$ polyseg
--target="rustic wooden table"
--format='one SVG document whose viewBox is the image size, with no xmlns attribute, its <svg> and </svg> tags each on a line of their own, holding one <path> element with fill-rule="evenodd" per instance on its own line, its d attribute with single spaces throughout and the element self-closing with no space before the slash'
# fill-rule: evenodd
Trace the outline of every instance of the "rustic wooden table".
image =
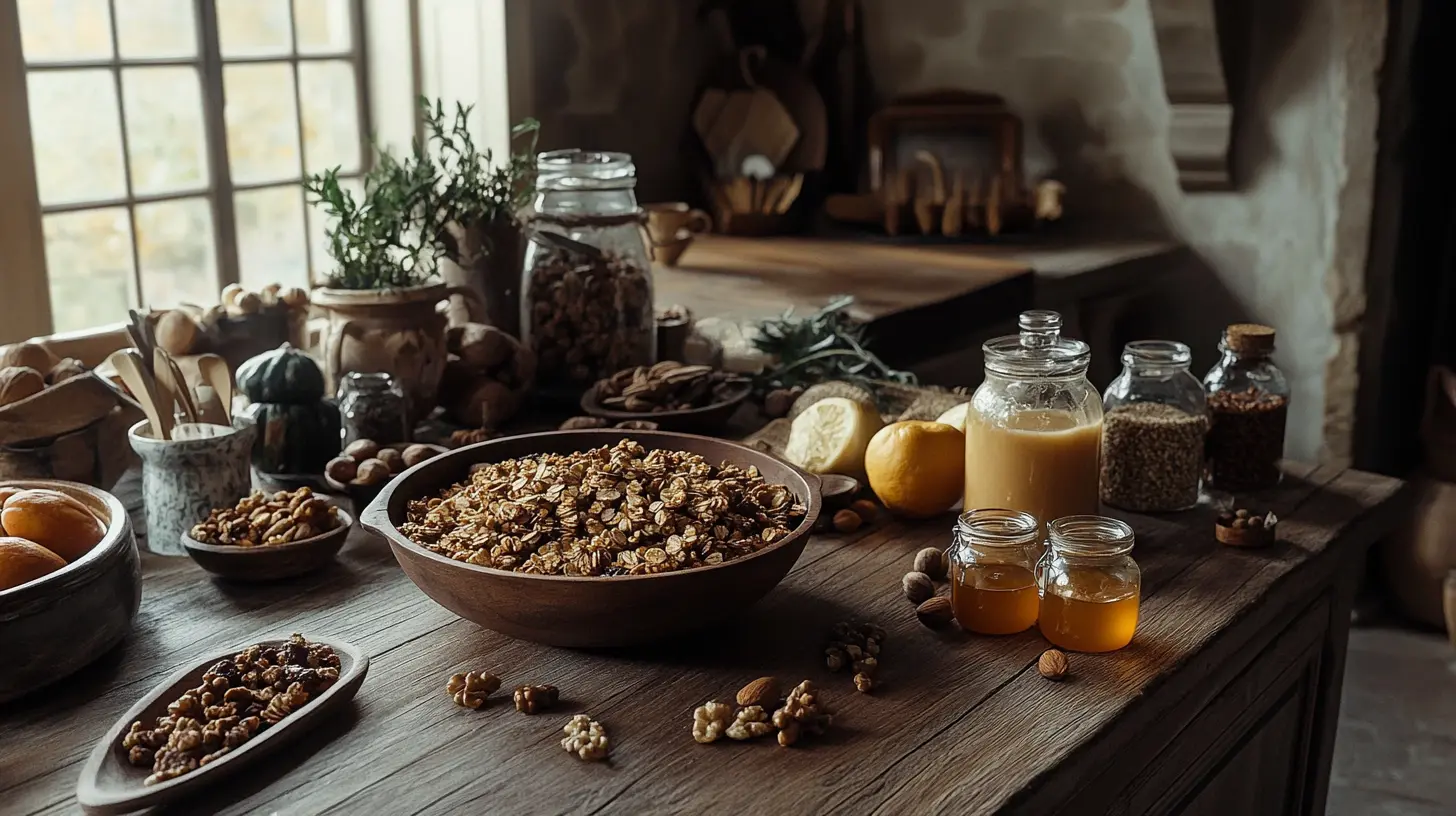
<svg viewBox="0 0 1456 816">
<path fill-rule="evenodd" d="M 1046 644 L 1035 632 L 994 639 L 921 628 L 898 588 L 915 550 L 947 542 L 949 520 L 877 526 L 850 537 L 818 536 L 785 582 L 731 627 L 702 632 L 687 642 L 622 654 L 566 651 L 506 639 L 452 616 L 404 579 L 384 543 L 357 532 L 335 565 L 311 577 L 262 587 L 213 582 L 187 559 L 146 556 L 144 600 L 133 636 L 82 674 L 0 709 L 0 809 L 7 813 L 73 813 L 75 780 L 92 743 L 132 702 L 173 669 L 202 653 L 292 631 L 343 638 L 364 646 L 374 662 L 353 706 L 293 748 L 180 808 L 181 812 L 380 813 L 981 813 L 1321 813 L 1327 785 L 1348 630 L 1348 611 L 1367 546 L 1396 522 L 1406 494 L 1399 481 L 1354 471 L 1293 465 L 1283 486 L 1257 501 L 1281 515 L 1280 543 L 1264 551 L 1235 551 L 1213 543 L 1211 508 L 1160 518 L 1132 516 L 1143 577 L 1143 619 L 1131 647 L 1106 656 L 1072 656 L 1072 677 L 1058 684 L 1039 677 L 1034 663 Z M 744 682 L 767 673 L 820 682 L 840 717 L 829 737 L 785 750 L 770 742 L 695 744 L 689 733 L 692 708 L 708 699 L 729 699 Z M 528 718 L 503 701 L 476 712 L 454 706 L 442 689 L 449 674 L 469 669 L 496 671 L 508 683 L 555 682 L 569 702 L 558 712 Z M 868 696 L 852 691 L 847 675 L 828 675 L 819 659 L 831 623 L 849 618 L 874 620 L 888 630 L 879 690 Z M 582 763 L 559 748 L 560 726 L 572 712 L 589 712 L 608 727 L 614 751 L 605 764 Z"/>
</svg>

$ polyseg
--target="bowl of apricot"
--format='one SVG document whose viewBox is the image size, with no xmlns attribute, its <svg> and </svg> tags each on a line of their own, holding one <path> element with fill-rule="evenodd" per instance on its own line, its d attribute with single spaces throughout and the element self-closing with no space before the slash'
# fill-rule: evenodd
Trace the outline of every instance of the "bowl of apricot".
<svg viewBox="0 0 1456 816">
<path fill-rule="evenodd" d="M 0 661 L 0 703 L 13 699 L 69 675 L 103 655 L 128 634 L 139 607 L 141 592 L 140 561 L 130 520 L 120 501 L 105 491 L 78 483 L 53 480 L 0 481 L 0 654 L 20 656 L 17 660 Z"/>
</svg>

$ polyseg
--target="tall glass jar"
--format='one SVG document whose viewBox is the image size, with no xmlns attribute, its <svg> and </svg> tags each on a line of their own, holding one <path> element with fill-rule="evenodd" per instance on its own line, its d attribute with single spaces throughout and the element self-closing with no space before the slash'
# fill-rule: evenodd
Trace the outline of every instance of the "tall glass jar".
<svg viewBox="0 0 1456 816">
<path fill-rule="evenodd" d="M 1100 488 L 1103 503 L 1136 512 L 1163 512 L 1187 509 L 1198 502 L 1207 424 L 1207 399 L 1202 385 L 1190 371 L 1191 351 L 1184 343 L 1160 340 L 1128 342 L 1122 354 L 1123 372 L 1108 386 L 1103 399 L 1104 410 Z"/>
<path fill-rule="evenodd" d="M 594 258 L 536 241 L 528 242 L 522 282 L 522 340 L 538 357 L 537 387 L 549 393 L 574 394 L 623 368 L 654 363 L 656 334 L 650 261 L 639 229 L 644 216 L 635 199 L 635 167 L 629 154 L 560 150 L 538 155 L 537 192 L 528 222 L 531 229 L 559 234 L 599 249 L 603 255 Z"/>
<path fill-rule="evenodd" d="M 340 386 L 339 401 L 342 441 L 344 447 L 360 439 L 369 439 L 383 446 L 409 442 L 411 437 L 407 414 L 407 402 L 402 390 L 389 374 L 381 372 L 351 372 L 345 376 Z"/>
<path fill-rule="evenodd" d="M 996 338 L 984 344 L 985 379 L 973 396 L 966 423 L 965 509 L 1004 508 L 1026 512 L 1043 521 L 1069 515 L 1098 512 L 1099 456 L 1103 413 L 1101 396 L 1085 377 L 1091 353 L 1086 343 L 1060 336 L 1061 315 L 1050 311 L 1027 311 L 1019 317 L 1020 334 Z"/>
<path fill-rule="evenodd" d="M 1049 524 L 1049 547 L 1038 567 L 1042 590 L 1038 621 L 1043 636 L 1057 647 L 1078 652 L 1107 652 L 1122 648 L 1132 641 L 1139 617 L 1141 571 L 1130 555 L 1134 542 L 1133 530 L 1121 520 L 1092 515 L 1058 518 Z"/>
<path fill-rule="evenodd" d="M 1274 351 L 1275 329 L 1255 324 L 1234 324 L 1227 328 L 1219 346 L 1222 356 L 1203 380 L 1207 390 L 1210 421 L 1207 445 L 1207 476 L 1210 487 L 1226 491 L 1244 491 L 1266 489 L 1278 484 L 1282 475 L 1278 465 L 1283 453 L 1290 388 L 1284 375 L 1269 359 Z"/>
<path fill-rule="evenodd" d="M 958 518 L 949 555 L 951 594 L 954 615 L 964 630 L 991 635 L 1015 634 L 1030 628 L 1036 623 L 1039 601 L 1035 570 L 1040 551 L 1037 519 L 1025 512 L 986 508 L 965 512 Z"/>
</svg>

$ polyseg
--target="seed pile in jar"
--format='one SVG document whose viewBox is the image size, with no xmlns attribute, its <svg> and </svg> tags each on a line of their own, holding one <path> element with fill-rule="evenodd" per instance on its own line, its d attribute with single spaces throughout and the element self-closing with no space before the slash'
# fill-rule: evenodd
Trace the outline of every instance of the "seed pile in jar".
<svg viewBox="0 0 1456 816">
<path fill-rule="evenodd" d="M 630 412 L 656 412 L 692 409 L 720 403 L 732 396 L 741 380 L 733 378 L 729 373 L 703 365 L 687 365 L 672 361 L 662 361 L 653 365 L 624 369 L 596 383 L 595 392 L 600 404 L 606 408 Z"/>
<path fill-rule="evenodd" d="M 184 775 L 223 756 L 276 724 L 333 685 L 339 678 L 340 660 L 331 647 L 310 642 L 296 633 L 285 643 L 272 645 L 256 644 L 208 668 L 199 686 L 188 690 L 168 706 L 168 713 L 148 725 L 136 720 L 122 740 L 131 765 L 153 768 L 145 783 L 149 785 Z"/>
<path fill-rule="evenodd" d="M 1124 509 L 1141 512 L 1157 512 L 1184 509 L 1197 503 L 1203 464 L 1204 442 L 1208 424 L 1205 416 L 1186 412 L 1174 406 L 1159 403 L 1137 402 L 1113 408 L 1104 416 L 1100 481 L 1102 502 Z"/>
<path fill-rule="evenodd" d="M 232 507 L 212 510 L 206 520 L 194 526 L 190 532 L 191 538 L 203 544 L 246 547 L 275 546 L 313 537 L 337 528 L 340 523 L 338 509 L 316 495 L 306 486 L 293 491 L 279 491 L 271 494 L 255 491 Z"/>
<path fill-rule="evenodd" d="M 1280 477 L 1278 461 L 1282 457 L 1288 401 L 1286 397 L 1266 393 L 1252 387 L 1243 391 L 1218 391 L 1208 395 L 1211 420 L 1207 442 L 1208 471 L 1211 483 L 1218 489 L 1232 491 L 1265 489 L 1277 484 Z"/>
<path fill-rule="evenodd" d="M 680 451 L 644 449 L 639 443 L 624 439 L 614 446 L 566 454 L 545 454 L 478 466 L 466 482 L 448 488 L 438 497 L 411 501 L 401 531 L 419 546 L 468 563 L 533 574 L 600 576 L 653 574 L 722 563 L 757 551 L 787 536 L 807 512 L 787 487 L 768 483 L 757 470 L 725 463 L 715 467 L 700 456 Z"/>
<path fill-rule="evenodd" d="M 628 366 L 649 364 L 652 360 L 656 328 L 649 277 L 645 271 L 623 257 L 608 252 L 601 259 L 589 259 L 557 249 L 544 249 L 535 256 L 525 295 L 529 310 L 527 335 L 538 360 L 538 376 L 542 382 L 568 382 L 586 384 Z"/>
</svg>

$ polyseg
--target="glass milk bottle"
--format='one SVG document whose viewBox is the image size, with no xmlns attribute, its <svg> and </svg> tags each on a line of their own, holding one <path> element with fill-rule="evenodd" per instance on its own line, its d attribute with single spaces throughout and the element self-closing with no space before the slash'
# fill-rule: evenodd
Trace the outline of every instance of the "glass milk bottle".
<svg viewBox="0 0 1456 816">
<path fill-rule="evenodd" d="M 1103 410 L 1101 395 L 1085 377 L 1091 354 L 1087 343 L 1060 336 L 1061 315 L 1050 311 L 1027 311 L 1019 317 L 1020 334 L 996 338 L 984 344 L 985 379 L 973 396 L 966 423 L 966 461 L 964 509 L 1002 508 L 1026 512 L 1043 522 L 1065 516 L 1097 513 L 1099 509 L 1099 465 Z"/>
</svg>

